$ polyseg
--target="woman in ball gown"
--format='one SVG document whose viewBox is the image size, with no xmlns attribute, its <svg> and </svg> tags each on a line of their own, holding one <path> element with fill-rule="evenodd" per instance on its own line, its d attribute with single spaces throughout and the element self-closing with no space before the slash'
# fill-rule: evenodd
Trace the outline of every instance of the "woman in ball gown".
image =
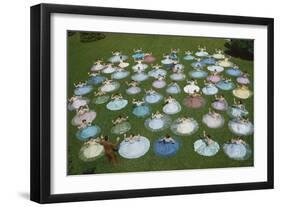
<svg viewBox="0 0 281 207">
<path fill-rule="evenodd" d="M 149 130 L 153 132 L 157 132 L 162 131 L 168 128 L 171 122 L 171 118 L 170 120 L 169 116 L 161 114 L 158 110 L 156 113 L 152 113 L 151 117 L 147 119 L 146 119 L 145 123 L 145 127 Z"/>
<path fill-rule="evenodd" d="M 93 66 L 91 67 L 91 71 L 100 71 L 104 69 L 105 65 L 103 63 L 102 65 L 102 60 L 96 60 L 98 61 L 94 62 Z"/>
<path fill-rule="evenodd" d="M 125 68 L 129 66 L 129 63 L 126 62 L 122 60 L 120 60 L 120 62 L 118 66 L 121 68 Z"/>
<path fill-rule="evenodd" d="M 216 84 L 216 85 L 219 89 L 224 90 L 226 91 L 231 90 L 235 88 L 235 84 L 233 83 L 231 79 L 228 79 L 222 78 L 222 80 L 221 80 L 217 83 Z"/>
<path fill-rule="evenodd" d="M 120 83 L 116 81 L 106 79 L 103 83 L 103 84 L 100 88 L 99 90 L 102 92 L 107 93 L 113 92 L 119 89 L 120 85 Z"/>
<path fill-rule="evenodd" d="M 239 136 L 245 136 L 253 134 L 254 130 L 254 127 L 252 123 L 246 118 L 239 117 L 234 119 L 233 119 L 229 121 L 228 126 L 230 130 L 230 131 Z"/>
<path fill-rule="evenodd" d="M 188 73 L 191 78 L 200 79 L 206 78 L 208 75 L 209 74 L 205 71 L 199 68 L 194 68 L 196 69 L 192 70 Z"/>
<path fill-rule="evenodd" d="M 166 114 L 171 115 L 175 114 L 181 111 L 181 106 L 173 97 L 169 96 L 169 97 L 165 99 L 165 104 L 163 108 L 163 112 Z"/>
<path fill-rule="evenodd" d="M 187 108 L 198 109 L 204 106 L 206 103 L 205 99 L 202 97 L 202 93 L 200 91 L 199 93 L 195 93 L 188 96 L 184 99 L 184 104 Z"/>
<path fill-rule="evenodd" d="M 242 73 L 238 66 L 236 65 L 233 66 L 233 67 L 226 70 L 226 74 L 227 74 L 234 77 L 238 77 L 242 75 Z"/>
<path fill-rule="evenodd" d="M 112 79 L 116 79 L 118 80 L 126 78 L 126 77 L 131 73 L 122 68 L 118 68 L 111 76 Z"/>
<path fill-rule="evenodd" d="M 112 120 L 113 125 L 114 125 L 111 130 L 111 133 L 116 134 L 118 135 L 123 134 L 127 132 L 131 129 L 131 125 L 128 121 L 128 116 L 124 117 L 122 117 L 121 115 L 119 116 L 114 120 Z"/>
<path fill-rule="evenodd" d="M 106 103 L 109 99 L 111 97 L 105 94 L 107 93 L 101 91 L 100 89 L 99 91 L 95 92 L 95 98 L 93 99 L 93 103 L 97 104 L 97 105 Z"/>
<path fill-rule="evenodd" d="M 88 102 L 89 104 L 89 99 L 87 98 L 85 98 L 81 96 L 74 96 L 76 95 L 73 96 L 69 99 L 67 100 L 69 101 L 68 108 L 70 111 L 79 109 L 79 108 L 83 106 L 87 106 Z"/>
<path fill-rule="evenodd" d="M 130 95 L 134 95 L 139 93 L 141 92 L 141 88 L 139 87 L 138 86 L 139 82 L 135 81 L 131 81 L 130 83 L 126 82 L 127 86 L 129 86 L 129 87 L 126 91 L 126 93 Z"/>
<path fill-rule="evenodd" d="M 211 82 L 204 81 L 205 87 L 202 88 L 202 92 L 206 95 L 214 95 L 218 93 L 218 88 Z"/>
<path fill-rule="evenodd" d="M 194 143 L 194 151 L 198 153 L 200 155 L 210 157 L 216 155 L 220 149 L 220 148 L 219 144 L 212 139 L 211 139 L 210 135 L 206 134 L 205 130 L 202 137 L 196 141 Z"/>
<path fill-rule="evenodd" d="M 210 109 L 209 108 L 209 112 L 207 114 L 203 115 L 202 122 L 208 126 L 206 127 L 213 128 L 219 128 L 223 126 L 224 124 L 224 119 L 222 115 L 213 111 Z"/>
<path fill-rule="evenodd" d="M 113 57 L 112 55 L 111 59 L 110 57 L 108 61 L 112 63 L 120 63 L 122 61 L 126 61 L 128 58 L 129 57 L 125 55 L 121 55 L 123 54 L 119 51 L 114 51 L 116 52 L 112 52 Z"/>
<path fill-rule="evenodd" d="M 131 135 L 128 136 L 124 135 L 124 140 L 120 143 L 118 153 L 119 151 L 120 156 L 127 159 L 135 159 L 144 156 L 148 151 L 150 147 L 150 140 L 145 137 L 144 136 L 131 134 Z"/>
<path fill-rule="evenodd" d="M 151 114 L 151 110 L 149 106 L 150 105 L 145 104 L 145 101 L 143 100 L 139 100 L 133 99 L 133 101 L 132 102 L 134 106 L 133 107 L 133 111 L 132 113 L 136 116 L 140 118 L 143 118 L 149 116 Z"/>
<path fill-rule="evenodd" d="M 179 49 L 177 48 L 172 48 L 171 50 L 170 57 L 172 60 L 177 61 L 179 60 L 178 55 L 177 55 L 179 51 Z"/>
<path fill-rule="evenodd" d="M 210 72 L 212 73 L 207 77 L 207 81 L 211 82 L 216 84 L 217 83 L 223 78 L 219 75 L 219 73 L 215 71 L 214 72 Z"/>
<path fill-rule="evenodd" d="M 249 112 L 247 111 L 245 106 L 241 100 L 236 101 L 236 99 L 234 99 L 234 103 L 233 105 L 229 107 L 227 112 L 230 117 L 234 118 L 243 117 L 247 116 Z"/>
<path fill-rule="evenodd" d="M 226 111 L 228 108 L 228 104 L 224 96 L 225 95 L 221 95 L 219 96 L 215 95 L 215 99 L 212 103 L 211 106 L 215 109 L 221 111 Z"/>
<path fill-rule="evenodd" d="M 142 50 L 142 48 L 136 48 L 138 49 L 133 49 L 134 53 L 132 56 L 135 60 L 140 60 L 144 58 L 144 54 Z"/>
<path fill-rule="evenodd" d="M 205 57 L 202 61 L 202 63 L 206 64 L 207 65 L 212 65 L 216 63 L 216 61 L 213 57 L 209 55 L 209 57 L 208 55 L 206 59 Z"/>
<path fill-rule="evenodd" d="M 76 136 L 80 141 L 87 141 L 91 138 L 94 138 L 98 136 L 101 131 L 100 127 L 96 126 L 98 125 L 93 125 L 89 122 L 86 121 L 88 120 L 82 120 L 82 122 L 78 127 L 79 130 L 77 131 Z"/>
<path fill-rule="evenodd" d="M 194 134 L 198 129 L 199 127 L 198 122 L 194 119 L 190 117 L 181 117 L 173 121 L 170 128 L 173 133 L 179 136 L 183 136 L 190 135 Z"/>
<path fill-rule="evenodd" d="M 154 81 L 153 81 L 152 85 L 153 87 L 158 89 L 163 88 L 166 86 L 165 76 L 160 76 Z"/>
<path fill-rule="evenodd" d="M 112 66 L 114 65 L 110 63 L 106 65 L 102 71 L 102 73 L 106 74 L 110 74 L 116 71 L 117 68 Z"/>
<path fill-rule="evenodd" d="M 223 145 L 223 150 L 226 155 L 231 159 L 236 160 L 245 160 L 249 158 L 252 152 L 249 146 L 245 141 L 238 137 L 239 138 L 233 138 L 228 142 Z"/>
<path fill-rule="evenodd" d="M 96 117 L 97 113 L 93 110 L 90 110 L 88 106 L 87 105 L 85 106 L 81 106 L 78 110 L 77 108 L 76 114 L 72 120 L 72 125 L 77 126 L 81 125 L 83 120 L 86 120 L 87 123 L 92 123 Z"/>
<path fill-rule="evenodd" d="M 146 63 L 150 64 L 154 62 L 155 62 L 156 58 L 152 55 L 152 52 L 148 53 L 145 53 L 144 56 L 143 61 Z"/>
<path fill-rule="evenodd" d="M 222 60 L 221 60 L 218 62 L 219 66 L 226 67 L 233 67 L 234 64 L 230 61 L 229 62 L 229 57 L 226 57 Z"/>
<path fill-rule="evenodd" d="M 88 85 L 87 82 L 80 82 L 77 84 L 74 83 L 75 88 L 74 93 L 77 96 L 82 96 L 87 94 L 91 92 L 93 89 L 92 85 Z"/>
<path fill-rule="evenodd" d="M 140 69 L 138 69 L 131 77 L 132 80 L 140 82 L 144 81 L 148 79 L 148 75 L 145 73 Z"/>
<path fill-rule="evenodd" d="M 179 63 L 178 62 L 178 61 L 173 62 L 175 63 L 175 64 L 172 69 L 172 72 L 176 73 L 177 72 L 183 72 L 184 68 L 184 65 Z"/>
<path fill-rule="evenodd" d="M 224 55 L 222 50 L 220 49 L 218 49 L 218 51 L 217 49 L 215 54 L 213 54 L 213 58 L 218 59 L 216 60 L 221 60 L 225 58 L 225 55 Z"/>
<path fill-rule="evenodd" d="M 89 161 L 93 161 L 104 155 L 104 147 L 100 144 L 99 144 L 97 139 L 92 139 L 92 137 L 89 141 L 85 142 L 83 146 L 81 148 L 79 154 L 80 159 L 87 162 Z"/>
<path fill-rule="evenodd" d="M 160 61 L 162 62 L 161 63 L 166 67 L 169 68 L 173 67 L 173 62 L 175 62 L 171 59 L 169 54 L 163 54 L 164 59 Z"/>
<path fill-rule="evenodd" d="M 236 80 L 239 84 L 243 85 L 247 85 L 250 84 L 249 75 L 247 72 L 245 72 L 239 77 L 238 76 Z"/>
<path fill-rule="evenodd" d="M 185 60 L 189 61 L 194 59 L 196 57 L 192 56 L 192 52 L 190 51 L 185 51 L 185 53 L 184 60 Z"/>
<path fill-rule="evenodd" d="M 217 64 L 219 63 L 217 62 L 216 61 L 215 65 L 211 65 L 207 67 L 207 71 L 208 70 L 211 72 L 215 72 L 220 73 L 224 71 L 224 67 L 223 67 Z"/>
<path fill-rule="evenodd" d="M 149 90 L 145 90 L 146 95 L 145 95 L 144 99 L 146 103 L 153 104 L 159 103 L 163 98 L 163 96 L 155 91 L 156 90 L 151 89 Z"/>
<path fill-rule="evenodd" d="M 187 81 L 187 85 L 183 88 L 184 92 L 190 95 L 196 93 L 200 92 L 200 88 L 197 84 L 197 81 L 193 79 L 189 80 L 191 81 Z"/>
<path fill-rule="evenodd" d="M 203 69 L 201 68 L 205 67 L 205 62 L 204 64 L 201 60 L 201 58 L 196 58 L 196 62 L 194 62 L 190 65 L 195 69 Z"/>
<path fill-rule="evenodd" d="M 107 102 L 106 108 L 112 111 L 115 111 L 120 110 L 126 107 L 128 103 L 128 100 L 124 99 L 123 98 L 121 94 L 115 94 L 117 95 L 113 95 L 111 96 L 111 100 L 108 104 Z"/>
<path fill-rule="evenodd" d="M 106 78 L 104 76 L 100 75 L 100 72 L 91 72 L 91 73 L 89 72 L 88 74 L 90 78 L 88 79 L 87 84 L 94 85 L 98 85 L 102 83 Z"/>
<path fill-rule="evenodd" d="M 185 79 L 186 78 L 186 74 L 185 76 L 183 69 L 178 69 L 170 75 L 170 79 L 174 81 L 181 81 Z"/>
<path fill-rule="evenodd" d="M 173 81 L 173 82 L 168 85 L 166 89 L 166 92 L 169 94 L 179 94 L 181 92 L 181 88 L 180 87 L 177 83 Z"/>
<path fill-rule="evenodd" d="M 144 72 L 145 70 L 148 66 L 148 65 L 141 62 L 144 60 L 138 60 L 134 62 L 138 63 L 132 67 L 133 71 L 136 72 Z"/>
<path fill-rule="evenodd" d="M 200 50 L 196 52 L 195 55 L 199 57 L 204 57 L 208 56 L 208 52 L 206 52 L 206 47 L 202 47 L 198 46 L 198 50 Z"/>
<path fill-rule="evenodd" d="M 180 147 L 180 142 L 175 139 L 168 134 L 166 134 L 166 136 L 160 138 L 155 141 L 153 148 L 156 155 L 164 157 L 170 157 L 176 155 Z"/>
<path fill-rule="evenodd" d="M 166 70 L 162 69 L 161 70 L 161 65 L 157 64 L 156 65 L 152 65 L 153 70 L 149 71 L 148 74 L 150 77 L 157 78 L 160 76 L 166 76 L 167 72 Z"/>
<path fill-rule="evenodd" d="M 252 93 L 246 85 L 240 85 L 242 86 L 238 86 L 236 89 L 235 88 L 232 92 L 235 97 L 242 99 L 247 99 L 251 97 L 253 93 Z"/>
</svg>

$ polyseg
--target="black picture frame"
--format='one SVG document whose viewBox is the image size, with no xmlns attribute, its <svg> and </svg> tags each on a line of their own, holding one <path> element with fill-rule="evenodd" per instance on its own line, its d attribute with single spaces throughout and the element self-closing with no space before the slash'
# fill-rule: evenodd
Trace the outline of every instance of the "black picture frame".
<svg viewBox="0 0 281 207">
<path fill-rule="evenodd" d="M 126 9 L 67 5 L 45 4 L 40 4 L 31 7 L 31 110 L 31 152 L 30 199 L 35 202 L 44 203 L 97 200 L 155 196 L 159 196 L 187 194 L 249 190 L 262 189 L 270 189 L 274 187 L 274 148 L 273 144 L 274 128 L 274 75 L 273 64 L 274 50 L 273 46 L 274 42 L 274 20 L 270 18 L 203 14 L 145 10 Z M 267 181 L 263 182 L 256 182 L 232 184 L 209 185 L 197 186 L 144 189 L 100 192 L 91 192 L 68 194 L 51 194 L 50 177 L 51 162 L 50 157 L 50 151 L 51 145 L 50 141 L 51 121 L 51 95 L 50 46 L 50 33 L 51 29 L 50 20 L 50 16 L 54 13 L 61 13 L 121 17 L 145 18 L 188 21 L 214 23 L 226 23 L 254 25 L 262 25 L 267 27 L 268 43 L 267 54 L 268 61 L 267 66 L 268 80 L 267 91 L 268 95 L 267 99 L 268 107 L 267 128 L 268 126 L 267 137 Z"/>
</svg>

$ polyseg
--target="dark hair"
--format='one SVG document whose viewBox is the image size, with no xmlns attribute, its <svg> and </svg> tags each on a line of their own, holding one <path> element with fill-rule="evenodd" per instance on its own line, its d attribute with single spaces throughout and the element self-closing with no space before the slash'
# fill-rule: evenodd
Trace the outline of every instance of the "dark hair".
<svg viewBox="0 0 281 207">
<path fill-rule="evenodd" d="M 109 139 L 107 135 L 105 135 L 104 138 L 104 140 L 108 141 L 108 139 Z"/>
<path fill-rule="evenodd" d="M 165 135 L 167 136 L 165 137 L 170 138 L 170 135 L 168 134 Z"/>
<path fill-rule="evenodd" d="M 83 118 L 82 123 L 87 121 L 88 120 L 84 119 Z"/>
</svg>

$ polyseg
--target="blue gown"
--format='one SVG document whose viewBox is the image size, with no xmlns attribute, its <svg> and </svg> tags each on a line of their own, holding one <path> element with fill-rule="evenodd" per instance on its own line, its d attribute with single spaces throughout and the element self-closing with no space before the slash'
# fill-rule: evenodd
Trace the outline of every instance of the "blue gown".
<svg viewBox="0 0 281 207">
<path fill-rule="evenodd" d="M 201 68 L 205 67 L 205 63 L 204 63 L 200 61 L 201 62 L 196 61 L 198 62 L 194 62 L 190 65 L 194 68 Z"/>
<path fill-rule="evenodd" d="M 149 106 L 144 104 L 143 105 L 137 106 L 135 106 L 132 113 L 136 116 L 142 118 L 147 116 L 151 114 L 151 111 Z"/>
<path fill-rule="evenodd" d="M 230 158 L 236 160 L 245 160 L 249 158 L 252 152 L 251 151 L 248 144 L 238 143 L 230 143 L 232 142 L 224 144 L 223 149 L 225 154 Z"/>
<path fill-rule="evenodd" d="M 161 141 L 161 137 L 154 142 L 154 144 L 153 148 L 156 155 L 166 157 L 175 156 L 178 151 L 180 147 L 180 145 L 179 141 L 175 140 L 175 143 L 171 142 L 169 142 Z"/>
<path fill-rule="evenodd" d="M 93 89 L 94 88 L 90 85 L 86 85 L 82 87 L 78 87 L 74 90 L 74 94 L 78 96 L 82 96 L 87 94 L 91 92 Z"/>
<path fill-rule="evenodd" d="M 158 93 L 153 93 L 155 94 L 147 94 L 144 99 L 147 103 L 152 104 L 154 104 L 160 102 L 163 98 L 163 96 L 162 95 Z"/>
<path fill-rule="evenodd" d="M 136 73 L 133 75 L 131 77 L 132 80 L 137 81 L 139 82 L 144 81 L 148 79 L 148 75 L 146 73 L 140 72 L 142 73 Z"/>
<path fill-rule="evenodd" d="M 234 118 L 237 117 L 243 117 L 248 115 L 248 111 L 244 108 L 246 107 L 240 107 L 233 106 L 229 107 L 227 112 L 229 116 Z"/>
<path fill-rule="evenodd" d="M 117 80 L 125 78 L 131 73 L 127 71 L 116 71 L 118 72 L 114 72 L 111 76 L 112 79 L 117 79 Z"/>
<path fill-rule="evenodd" d="M 193 70 L 189 72 L 189 76 L 193 78 L 198 78 L 199 79 L 204 78 L 208 76 L 208 73 L 206 71 L 200 70 Z"/>
<path fill-rule="evenodd" d="M 83 141 L 87 141 L 88 139 L 97 137 L 101 131 L 100 127 L 99 127 L 96 125 L 91 125 L 93 126 L 89 126 L 79 130 L 76 134 L 76 136 L 79 140 Z"/>
<path fill-rule="evenodd" d="M 142 53 L 138 52 L 140 53 L 136 53 L 131 56 L 135 59 L 138 60 L 139 60 L 144 58 L 144 53 Z"/>
<path fill-rule="evenodd" d="M 125 108 L 128 103 L 128 101 L 124 99 L 119 99 L 111 101 L 106 105 L 106 108 L 112 111 L 115 111 L 120 110 L 124 108 Z"/>
<path fill-rule="evenodd" d="M 229 82 L 224 80 L 222 80 L 217 83 L 216 84 L 217 87 L 222 90 L 226 90 L 227 92 L 227 90 L 231 90 L 235 88 L 235 84 L 233 82 Z"/>
<path fill-rule="evenodd" d="M 184 55 L 184 60 L 185 60 L 189 61 L 194 59 L 195 57 L 191 55 L 186 55 L 185 57 Z"/>
<path fill-rule="evenodd" d="M 207 145 L 207 143 L 202 139 L 200 139 L 194 142 L 194 151 L 203 156 L 209 156 L 207 157 L 213 156 L 218 153 L 218 152 L 220 148 L 219 144 L 217 142 L 213 141 L 211 144 Z"/>
<path fill-rule="evenodd" d="M 167 93 L 172 94 L 178 94 L 182 91 L 181 90 L 178 84 L 171 84 L 173 85 L 168 85 L 168 86 L 166 90 Z"/>
<path fill-rule="evenodd" d="M 98 85 L 102 83 L 106 78 L 103 76 L 97 75 L 99 76 L 92 76 L 87 82 L 88 84 L 93 85 Z"/>
<path fill-rule="evenodd" d="M 124 61 L 128 59 L 128 56 L 124 55 L 115 55 L 111 57 L 111 59 L 110 57 L 108 61 L 112 63 L 120 63 L 118 62 Z"/>
<path fill-rule="evenodd" d="M 240 70 L 236 68 L 230 68 L 226 70 L 226 74 L 230 75 L 231 76 L 238 77 L 242 75 L 242 74 L 241 70 Z"/>
<path fill-rule="evenodd" d="M 217 62 L 216 61 L 214 58 L 208 57 L 210 58 L 206 58 L 201 61 L 203 63 L 207 65 L 213 65 Z"/>
<path fill-rule="evenodd" d="M 212 85 L 210 86 L 205 86 L 202 90 L 202 92 L 206 95 L 214 95 L 218 93 L 218 90 L 216 86 Z"/>
<path fill-rule="evenodd" d="M 167 72 L 165 70 L 161 69 L 154 69 L 150 71 L 149 70 L 148 74 L 150 77 L 157 78 L 162 76 L 166 76 Z"/>
</svg>

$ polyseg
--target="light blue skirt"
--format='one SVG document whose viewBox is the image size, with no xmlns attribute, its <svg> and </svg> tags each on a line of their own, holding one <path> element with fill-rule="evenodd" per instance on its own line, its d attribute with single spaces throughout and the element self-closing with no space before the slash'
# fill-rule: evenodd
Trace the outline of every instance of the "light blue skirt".
<svg viewBox="0 0 281 207">
<path fill-rule="evenodd" d="M 148 75 L 151 77 L 156 78 L 166 76 L 167 72 L 166 70 L 162 69 L 154 69 L 150 71 L 149 70 Z"/>
<path fill-rule="evenodd" d="M 76 137 L 80 140 L 83 141 L 87 141 L 88 139 L 97 137 L 99 135 L 101 131 L 100 127 L 99 127 L 96 125 L 91 125 L 93 126 L 89 126 L 85 128 L 81 129 L 76 133 Z"/>
<path fill-rule="evenodd" d="M 227 112 L 230 117 L 234 118 L 239 117 L 243 117 L 248 115 L 248 111 L 246 109 L 242 109 L 234 106 L 230 106 L 232 107 L 229 107 Z"/>
<path fill-rule="evenodd" d="M 114 73 L 111 75 L 112 80 L 113 79 L 117 79 L 117 80 L 125 78 L 131 73 L 127 71 L 120 71 L 122 72 L 118 71 Z"/>
<path fill-rule="evenodd" d="M 207 77 L 208 75 L 209 74 L 205 71 L 199 70 L 193 70 L 189 72 L 189 76 L 196 79 L 202 79 Z"/>
<path fill-rule="evenodd" d="M 138 82 L 144 81 L 148 79 L 148 75 L 145 73 L 135 73 L 135 74 L 131 76 L 131 79 L 135 81 L 139 81 Z"/>
<path fill-rule="evenodd" d="M 156 93 L 154 94 L 150 94 L 146 95 L 144 99 L 147 103 L 152 104 L 154 104 L 160 102 L 163 98 L 164 97 L 160 94 Z"/>
<path fill-rule="evenodd" d="M 86 86 L 76 88 L 74 91 L 74 94 L 78 96 L 82 96 L 87 94 L 91 92 L 93 89 L 94 88 L 90 85 L 86 85 Z"/>
<path fill-rule="evenodd" d="M 220 81 L 215 85 L 219 88 L 219 89 L 224 90 L 226 91 L 231 90 L 235 88 L 235 84 L 233 82 L 229 82 L 222 80 Z"/>
<path fill-rule="evenodd" d="M 226 70 L 226 74 L 230 75 L 231 76 L 238 77 L 242 75 L 242 72 L 238 69 L 234 68 L 230 68 Z"/>
<path fill-rule="evenodd" d="M 177 85 L 171 85 L 173 86 L 168 86 L 166 90 L 167 93 L 172 94 L 179 94 L 181 91 L 180 87 Z"/>
<path fill-rule="evenodd" d="M 132 113 L 136 116 L 141 118 L 146 117 L 151 114 L 151 111 L 149 106 L 145 105 L 139 105 L 141 106 L 137 106 L 134 108 Z"/>
<path fill-rule="evenodd" d="M 88 84 L 93 85 L 98 85 L 102 83 L 106 78 L 103 76 L 94 76 L 90 78 L 87 82 Z"/>
<path fill-rule="evenodd" d="M 111 57 L 111 59 L 110 57 L 108 61 L 112 63 L 120 63 L 118 62 L 124 61 L 128 59 L 128 56 L 124 55 L 115 55 Z"/>
<path fill-rule="evenodd" d="M 219 144 L 216 142 L 215 141 L 209 145 L 205 144 L 207 143 L 201 139 L 200 139 L 194 142 L 194 151 L 203 156 L 209 156 L 207 157 L 213 156 L 218 153 L 218 152 L 220 148 Z"/>
<path fill-rule="evenodd" d="M 185 60 L 189 61 L 194 59 L 195 57 L 191 55 L 186 55 L 185 57 L 184 55 L 184 60 Z"/>
<path fill-rule="evenodd" d="M 225 143 L 223 147 L 224 153 L 230 158 L 236 160 L 245 160 L 249 158 L 252 152 L 251 151 L 248 145 L 249 144 L 235 143 Z"/>
<path fill-rule="evenodd" d="M 216 63 L 216 60 L 213 58 L 205 58 L 207 59 L 203 59 L 201 62 L 207 65 L 212 65 Z"/>
<path fill-rule="evenodd" d="M 144 156 L 148 151 L 150 147 L 150 142 L 147 138 L 143 137 L 141 137 L 140 140 L 129 141 L 125 141 L 125 140 L 120 143 L 119 149 L 118 151 L 120 155 L 124 158 L 129 159 L 135 159 Z"/>
<path fill-rule="evenodd" d="M 218 88 L 215 86 L 205 86 L 202 90 L 202 92 L 206 95 L 214 95 L 218 93 Z"/>
<path fill-rule="evenodd" d="M 125 108 L 128 103 L 128 101 L 124 99 L 119 99 L 121 100 L 114 100 L 109 102 L 106 106 L 106 108 L 112 111 L 115 111 L 120 110 L 124 108 Z"/>
</svg>

